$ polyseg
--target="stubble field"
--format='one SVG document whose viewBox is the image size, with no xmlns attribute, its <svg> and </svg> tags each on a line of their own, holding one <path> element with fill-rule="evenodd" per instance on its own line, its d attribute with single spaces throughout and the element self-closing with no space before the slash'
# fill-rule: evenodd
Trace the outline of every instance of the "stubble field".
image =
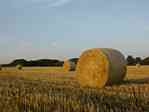
<svg viewBox="0 0 149 112">
<path fill-rule="evenodd" d="M 63 72 L 63 69 L 59 67 L 29 67 L 31 68 L 26 67 L 21 70 L 17 70 L 16 68 L 3 68 L 0 72 L 0 111 L 3 112 L 148 112 L 149 110 L 149 66 L 142 66 L 139 68 L 132 66 L 128 68 L 127 75 L 124 81 L 119 85 L 106 86 L 105 88 L 101 89 L 82 88 L 80 86 L 75 78 L 75 72 L 68 72 L 70 73 Z"/>
</svg>

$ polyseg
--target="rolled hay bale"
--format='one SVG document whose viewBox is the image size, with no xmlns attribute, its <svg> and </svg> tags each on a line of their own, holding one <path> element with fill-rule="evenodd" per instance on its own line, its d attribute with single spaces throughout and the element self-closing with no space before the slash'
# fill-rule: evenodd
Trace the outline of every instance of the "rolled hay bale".
<svg viewBox="0 0 149 112">
<path fill-rule="evenodd" d="M 16 68 L 19 70 L 22 70 L 23 68 L 23 66 L 19 64 L 17 66 L 16 64 Z"/>
<path fill-rule="evenodd" d="M 96 88 L 101 88 L 105 86 L 106 85 L 116 84 L 122 82 L 126 74 L 126 62 L 124 56 L 118 51 L 113 49 L 105 48 L 93 48 L 95 49 L 90 49 L 82 53 L 82 54 L 79 59 L 76 70 L 76 77 L 81 86 L 84 86 Z"/>
<path fill-rule="evenodd" d="M 75 71 L 76 68 L 76 64 L 73 62 L 69 60 L 65 59 L 64 62 L 63 66 L 63 70 L 66 72 L 73 71 Z"/>
<path fill-rule="evenodd" d="M 139 64 L 138 62 L 136 65 L 136 68 L 140 68 L 141 66 L 140 62 Z"/>
</svg>

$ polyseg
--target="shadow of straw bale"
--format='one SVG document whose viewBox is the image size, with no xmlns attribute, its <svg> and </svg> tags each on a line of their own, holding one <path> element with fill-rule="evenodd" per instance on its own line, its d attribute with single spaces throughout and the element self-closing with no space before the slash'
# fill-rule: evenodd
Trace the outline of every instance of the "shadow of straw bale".
<svg viewBox="0 0 149 112">
<path fill-rule="evenodd" d="M 129 79 L 124 81 L 123 83 L 126 84 L 149 84 L 149 78 L 142 78 L 140 79 Z"/>
</svg>

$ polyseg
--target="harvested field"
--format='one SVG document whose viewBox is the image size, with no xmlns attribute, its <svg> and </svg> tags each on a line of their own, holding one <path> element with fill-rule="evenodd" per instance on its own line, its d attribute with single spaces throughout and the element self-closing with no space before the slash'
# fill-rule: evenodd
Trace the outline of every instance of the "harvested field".
<svg viewBox="0 0 149 112">
<path fill-rule="evenodd" d="M 128 67 L 128 72 L 125 81 L 120 85 L 107 86 L 101 89 L 82 88 L 79 84 L 75 78 L 75 72 L 71 72 L 65 73 L 63 72 L 63 68 L 37 67 L 27 68 L 23 68 L 23 70 L 16 70 L 16 68 L 4 68 L 0 73 L 0 108 L 2 112 L 20 112 L 24 111 L 27 112 L 31 111 L 34 112 L 65 112 L 112 112 L 110 111 L 117 112 L 148 112 L 149 110 L 149 66 L 141 66 L 140 70 L 137 70 L 136 67 Z"/>
</svg>

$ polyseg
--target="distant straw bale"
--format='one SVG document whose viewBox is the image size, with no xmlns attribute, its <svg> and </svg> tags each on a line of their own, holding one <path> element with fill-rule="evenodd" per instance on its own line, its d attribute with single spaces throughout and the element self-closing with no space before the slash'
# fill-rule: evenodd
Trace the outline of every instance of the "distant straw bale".
<svg viewBox="0 0 149 112">
<path fill-rule="evenodd" d="M 16 64 L 16 68 L 19 70 L 22 70 L 23 68 L 23 66 L 19 64 L 17 66 Z"/>
<path fill-rule="evenodd" d="M 63 66 L 63 70 L 66 72 L 71 71 L 75 71 L 76 67 L 76 64 L 73 62 L 69 60 L 65 59 L 64 62 Z"/>
<path fill-rule="evenodd" d="M 93 48 L 95 49 L 90 49 L 82 53 L 82 54 L 79 59 L 77 66 L 76 73 L 77 74 L 76 77 L 78 80 L 81 86 L 84 86 L 96 88 L 101 88 L 105 86 L 106 85 L 116 84 L 122 82 L 126 74 L 126 62 L 124 56 L 118 51 L 113 49 L 103 48 Z"/>
<path fill-rule="evenodd" d="M 138 62 L 136 65 L 136 68 L 140 68 L 141 66 L 140 62 L 139 64 Z"/>
</svg>

